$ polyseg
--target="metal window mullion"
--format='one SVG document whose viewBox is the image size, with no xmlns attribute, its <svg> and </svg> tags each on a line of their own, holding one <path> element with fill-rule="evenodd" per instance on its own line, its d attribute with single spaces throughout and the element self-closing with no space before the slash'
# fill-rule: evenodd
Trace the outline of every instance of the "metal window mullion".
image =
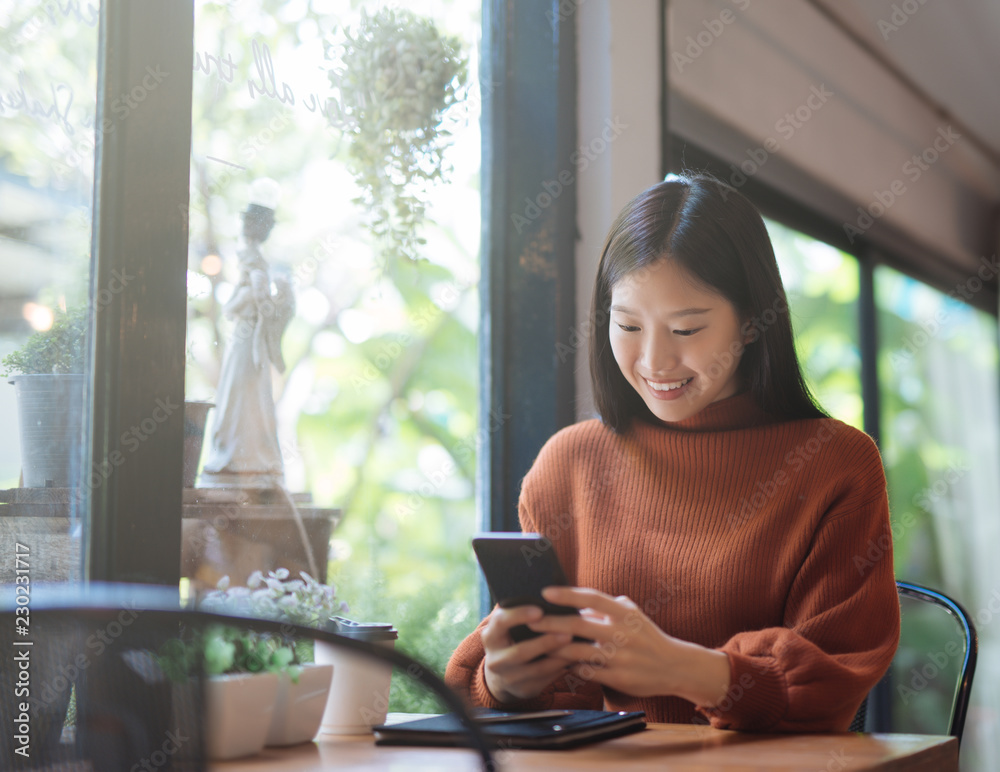
<svg viewBox="0 0 1000 772">
<path fill-rule="evenodd" d="M 105 0 L 101 7 L 98 66 L 97 151 L 95 175 L 92 296 L 96 310 L 92 351 L 91 442 L 85 486 L 89 493 L 90 518 L 85 553 L 85 576 L 93 580 L 177 585 L 180 573 L 187 243 L 194 13 L 192 0 Z"/>
<path fill-rule="evenodd" d="M 870 247 L 865 246 L 857 252 L 859 276 L 858 313 L 859 347 L 861 362 L 861 386 L 863 406 L 863 420 L 864 430 L 880 445 L 881 429 L 879 376 L 878 369 L 879 340 L 878 329 L 878 318 L 875 297 L 874 277 L 876 260 Z"/>
<path fill-rule="evenodd" d="M 482 435 L 480 502 L 483 527 L 492 530 L 518 530 L 517 503 L 521 480 L 540 448 L 553 433 L 574 420 L 574 359 L 569 342 L 575 315 L 575 168 L 570 160 L 576 143 L 576 104 L 575 9 L 559 3 L 530 0 L 484 0 L 483 97 L 483 239 L 480 418 Z M 556 345 L 561 341 L 567 344 L 560 357 Z"/>
</svg>

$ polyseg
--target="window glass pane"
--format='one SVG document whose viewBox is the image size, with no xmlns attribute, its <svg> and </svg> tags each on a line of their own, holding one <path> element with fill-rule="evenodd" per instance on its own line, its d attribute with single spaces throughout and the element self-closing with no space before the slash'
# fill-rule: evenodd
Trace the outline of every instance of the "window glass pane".
<svg viewBox="0 0 1000 772">
<path fill-rule="evenodd" d="M 85 471 L 85 353 L 91 321 L 115 288 L 103 287 L 90 303 L 91 235 L 95 132 L 98 3 L 4 3 L 0 5 L 0 205 L 0 369 L 0 423 L 4 428 L 4 441 L 0 445 L 0 548 L 5 556 L 0 571 L 1 584 L 80 580 L 87 493 L 104 481 L 97 467 Z"/>
<path fill-rule="evenodd" d="M 385 4 L 326 0 L 196 3 L 190 223 L 187 397 L 192 417 L 196 402 L 211 403 L 194 486 L 185 491 L 183 573 L 196 589 L 211 588 L 224 573 L 240 584 L 253 570 L 312 570 L 334 583 L 354 620 L 390 622 L 399 630 L 399 646 L 442 669 L 448 654 L 475 624 L 477 581 L 469 544 L 475 525 L 474 485 L 477 450 L 479 186 L 479 98 L 473 85 L 451 92 L 459 78 L 445 49 L 457 45 L 467 66 L 465 82 L 475 85 L 480 4 L 446 0 L 406 3 L 393 19 L 378 12 Z M 405 679 L 393 679 L 392 710 L 418 710 L 423 707 Z M 315 565 L 310 565 L 297 518 L 306 531 Z M 410 154 L 415 142 L 431 141 L 425 152 Z"/>
<path fill-rule="evenodd" d="M 976 587 L 993 586 L 970 573 L 971 566 L 963 556 L 986 549 L 985 538 L 998 536 L 996 531 L 983 532 L 976 529 L 997 527 L 996 518 L 980 514 L 996 511 L 999 495 L 995 473 L 998 449 L 997 424 L 997 334 L 995 318 L 887 268 L 879 268 L 876 274 L 880 345 L 880 366 L 883 450 L 890 486 L 890 503 L 897 520 L 909 513 L 908 525 L 896 537 L 897 574 L 901 577 L 948 588 L 964 597 L 971 597 Z"/>
<path fill-rule="evenodd" d="M 765 220 L 773 245 L 788 299 L 797 351 L 808 385 L 820 403 L 832 416 L 859 428 L 863 426 L 858 325 L 858 265 L 854 258 L 824 243 L 770 220 Z"/>
<path fill-rule="evenodd" d="M 996 472 L 1000 458 L 998 430 L 997 319 L 893 270 L 880 267 L 875 274 L 880 346 L 879 361 L 883 457 L 885 461 L 893 526 L 896 577 L 943 590 L 962 601 L 978 626 L 980 653 L 969 723 L 963 741 L 963 763 L 976 757 L 995 758 L 994 740 L 983 717 L 1000 709 L 994 687 L 997 638 L 994 618 L 1000 608 L 1000 576 L 994 551 L 1000 537 L 1000 486 Z M 903 687 L 946 691 L 945 678 L 903 683 Z M 904 693 L 898 692 L 896 711 L 907 711 Z M 959 290 L 976 291 L 978 278 L 973 277 Z"/>
</svg>

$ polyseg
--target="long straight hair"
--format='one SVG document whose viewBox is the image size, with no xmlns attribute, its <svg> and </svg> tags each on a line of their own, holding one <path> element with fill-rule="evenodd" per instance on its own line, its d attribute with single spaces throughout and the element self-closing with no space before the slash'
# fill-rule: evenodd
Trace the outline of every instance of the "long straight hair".
<svg viewBox="0 0 1000 772">
<path fill-rule="evenodd" d="M 624 207 L 610 229 L 605 242 L 594 287 L 590 341 L 590 364 L 595 403 L 604 422 L 616 432 L 623 432 L 634 418 L 659 423 L 621 372 L 611 349 L 609 334 L 611 291 L 620 280 L 663 259 L 674 260 L 708 289 L 729 300 L 743 324 L 741 331 L 748 339 L 736 373 L 762 410 L 781 421 L 826 416 L 807 389 L 796 354 L 786 297 L 767 230 L 759 212 L 740 192 L 704 173 L 672 178 L 646 189 Z"/>
</svg>

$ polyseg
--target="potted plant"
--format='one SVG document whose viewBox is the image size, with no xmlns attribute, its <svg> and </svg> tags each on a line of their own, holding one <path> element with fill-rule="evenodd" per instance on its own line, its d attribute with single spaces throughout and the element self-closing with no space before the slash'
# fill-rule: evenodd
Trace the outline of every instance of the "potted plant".
<svg viewBox="0 0 1000 772">
<path fill-rule="evenodd" d="M 312 641 L 295 640 L 286 637 L 265 636 L 270 638 L 269 647 L 259 652 L 259 657 L 279 676 L 272 721 L 265 737 L 265 745 L 289 745 L 311 740 L 318 732 L 333 675 L 333 666 L 314 664 Z M 332 617 L 347 610 L 346 604 L 338 600 L 333 586 L 320 583 L 305 572 L 300 572 L 300 579 L 291 578 L 288 569 L 280 568 L 265 575 L 257 570 L 248 578 L 246 587 L 230 587 L 228 577 L 223 578 L 215 591 L 206 595 L 200 606 L 208 610 L 221 609 L 319 629 Z"/>
<path fill-rule="evenodd" d="M 63 311 L 57 309 L 51 328 L 31 334 L 22 348 L 8 355 L 2 361 L 3 375 L 15 388 L 18 407 L 18 422 L 22 463 L 23 486 L 27 488 L 46 487 L 63 488 L 71 486 L 78 476 L 72 465 L 82 444 L 85 384 L 84 367 L 89 314 L 86 305 Z M 214 403 L 186 401 L 185 406 L 183 480 L 184 487 L 194 487 L 208 412 Z"/>
<path fill-rule="evenodd" d="M 349 140 L 348 167 L 363 190 L 359 202 L 368 213 L 370 230 L 380 243 L 383 256 L 417 260 L 424 239 L 417 234 L 426 210 L 422 194 L 429 183 L 443 176 L 443 152 L 451 141 L 451 133 L 441 126 L 446 112 L 465 97 L 468 66 L 458 39 L 440 34 L 433 21 L 405 9 L 383 8 L 370 16 L 362 11 L 357 30 L 346 29 L 342 46 L 329 48 L 326 55 L 334 62 L 330 75 L 337 96 L 333 101 L 332 121 Z"/>
<path fill-rule="evenodd" d="M 282 645 L 278 637 L 230 625 L 213 624 L 187 636 L 168 640 L 158 653 L 157 661 L 165 676 L 175 683 L 175 689 L 190 688 L 190 677 L 200 672 L 205 674 L 206 752 L 209 758 L 220 760 L 252 755 L 263 749 L 274 715 L 281 674 L 286 673 L 293 656 L 290 647 Z M 179 705 L 185 700 L 174 700 Z"/>
<path fill-rule="evenodd" d="M 48 330 L 39 331 L 30 336 L 24 346 L 3 359 L 3 374 L 15 388 L 17 398 L 23 482 L 23 487 L 68 487 L 75 476 L 72 466 L 82 442 L 84 395 L 84 365 L 85 339 L 89 317 L 85 306 L 65 311 L 57 310 L 53 323 Z"/>
</svg>

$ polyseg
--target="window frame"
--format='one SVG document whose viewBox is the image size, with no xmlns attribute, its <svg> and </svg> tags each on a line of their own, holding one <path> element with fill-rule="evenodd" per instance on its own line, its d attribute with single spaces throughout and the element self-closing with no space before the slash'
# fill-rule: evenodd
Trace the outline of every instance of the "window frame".
<svg viewBox="0 0 1000 772">
<path fill-rule="evenodd" d="M 90 349 L 90 405 L 85 480 L 92 470 L 107 469 L 100 484 L 88 488 L 89 526 L 85 531 L 84 576 L 90 580 L 179 586 L 181 563 L 182 467 L 189 183 L 194 36 L 194 1 L 190 0 L 135 4 L 127 0 L 106 0 L 101 5 L 98 44 L 98 80 L 91 297 L 100 297 L 101 288 L 116 287 L 107 303 L 96 306 Z M 157 80 L 155 89 L 147 87 L 142 110 L 133 111 L 126 121 L 112 121 L 114 101 L 143 81 Z M 143 423 L 155 422 L 156 442 L 145 442 Z M 139 445 L 125 457 L 120 448 L 127 436 Z"/>
<path fill-rule="evenodd" d="M 575 349 L 571 344 L 575 315 L 576 179 L 565 185 L 577 139 L 576 8 L 566 13 L 559 2 L 538 3 L 534 0 L 483 0 L 482 259 L 480 349 L 480 448 L 478 497 L 481 529 L 491 531 L 519 531 L 517 506 L 521 481 L 546 439 L 575 420 Z M 549 200 L 536 217 L 528 202 L 543 203 Z"/>
</svg>

